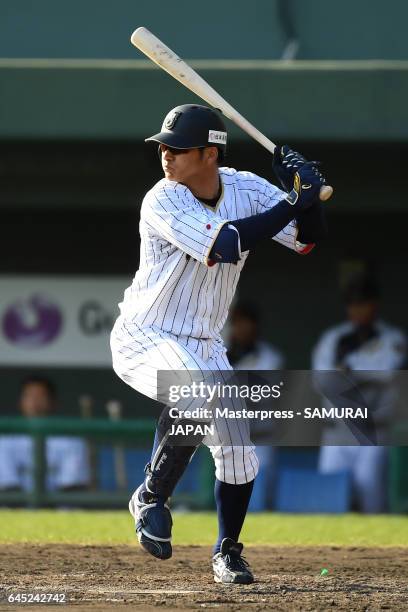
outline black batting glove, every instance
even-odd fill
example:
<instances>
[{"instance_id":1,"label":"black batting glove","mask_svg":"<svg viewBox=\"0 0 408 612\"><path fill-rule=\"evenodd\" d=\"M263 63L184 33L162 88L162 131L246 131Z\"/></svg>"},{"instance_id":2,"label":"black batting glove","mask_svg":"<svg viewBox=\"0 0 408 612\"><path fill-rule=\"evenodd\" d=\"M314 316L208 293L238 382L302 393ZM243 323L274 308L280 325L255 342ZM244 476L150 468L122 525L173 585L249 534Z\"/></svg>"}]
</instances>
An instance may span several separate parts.
<instances>
[{"instance_id":1,"label":"black batting glove","mask_svg":"<svg viewBox=\"0 0 408 612\"><path fill-rule=\"evenodd\" d=\"M326 183L325 178L319 170L318 168L320 164L318 161L308 162L304 156L293 150L288 145L284 145L280 147L276 147L273 157L273 162L272 167L280 183L285 191L290 192L293 186L295 174L306 164L312 164L316 176L320 179L321 185Z\"/></svg>"},{"instance_id":2,"label":"black batting glove","mask_svg":"<svg viewBox=\"0 0 408 612\"><path fill-rule=\"evenodd\" d=\"M313 162L307 162L294 174L293 187L286 197L286 201L293 206L295 206L297 211L304 211L311 207L319 196L320 189L322 184L321 179L316 172Z\"/></svg>"}]
</instances>

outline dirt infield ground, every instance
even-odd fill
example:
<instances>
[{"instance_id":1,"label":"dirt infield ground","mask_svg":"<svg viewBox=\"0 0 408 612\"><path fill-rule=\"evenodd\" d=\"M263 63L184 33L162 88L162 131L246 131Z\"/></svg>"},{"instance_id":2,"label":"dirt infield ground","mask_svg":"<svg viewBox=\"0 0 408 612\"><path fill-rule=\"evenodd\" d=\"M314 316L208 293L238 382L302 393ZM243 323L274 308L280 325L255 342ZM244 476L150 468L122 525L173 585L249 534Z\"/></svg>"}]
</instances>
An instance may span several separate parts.
<instances>
[{"instance_id":1,"label":"dirt infield ground","mask_svg":"<svg viewBox=\"0 0 408 612\"><path fill-rule=\"evenodd\" d=\"M213 582L209 563L210 549L206 547L176 547L172 559L165 562L156 561L140 550L136 546L4 545L0 547L0 579L1 583L0 610L22 609L20 605L6 603L9 593L67 592L67 602L79 609L107 610L112 608L150 610L159 608L169 610L195 609L246 610L360 610L408 610L408 548L295 548L251 547L247 549L247 556L256 575L256 583L249 586L220 586ZM62 607L51 605L44 606L36 605L23 608L45 609L51 612ZM328 577L319 577L322 567L329 570Z\"/></svg>"}]
</instances>

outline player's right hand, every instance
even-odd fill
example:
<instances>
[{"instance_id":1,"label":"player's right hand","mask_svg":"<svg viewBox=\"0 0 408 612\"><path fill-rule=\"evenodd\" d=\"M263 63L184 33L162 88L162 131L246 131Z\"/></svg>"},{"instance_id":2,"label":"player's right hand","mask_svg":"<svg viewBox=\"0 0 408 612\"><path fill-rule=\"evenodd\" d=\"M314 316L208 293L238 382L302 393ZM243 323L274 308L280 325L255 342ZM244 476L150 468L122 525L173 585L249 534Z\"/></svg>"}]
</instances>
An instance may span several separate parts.
<instances>
[{"instance_id":1,"label":"player's right hand","mask_svg":"<svg viewBox=\"0 0 408 612\"><path fill-rule=\"evenodd\" d=\"M273 155L273 160L272 164L273 170L283 189L288 192L291 190L295 173L307 162L306 158L299 153L293 150L287 145L283 145L281 146L277 146Z\"/></svg>"},{"instance_id":2,"label":"player's right hand","mask_svg":"<svg viewBox=\"0 0 408 612\"><path fill-rule=\"evenodd\" d=\"M293 187L287 195L285 199L299 210L305 210L311 207L315 200L319 198L319 195L322 184L321 176L314 165L314 162L306 162L294 175Z\"/></svg>"},{"instance_id":3,"label":"player's right hand","mask_svg":"<svg viewBox=\"0 0 408 612\"><path fill-rule=\"evenodd\" d=\"M292 188L295 174L308 162L304 156L300 153L291 149L288 145L276 146L276 148L273 156L273 169L281 185L285 191L289 192ZM317 174L320 176L322 185L324 185L326 181L324 176L319 171L320 162L316 161L312 161L313 165Z\"/></svg>"}]
</instances>

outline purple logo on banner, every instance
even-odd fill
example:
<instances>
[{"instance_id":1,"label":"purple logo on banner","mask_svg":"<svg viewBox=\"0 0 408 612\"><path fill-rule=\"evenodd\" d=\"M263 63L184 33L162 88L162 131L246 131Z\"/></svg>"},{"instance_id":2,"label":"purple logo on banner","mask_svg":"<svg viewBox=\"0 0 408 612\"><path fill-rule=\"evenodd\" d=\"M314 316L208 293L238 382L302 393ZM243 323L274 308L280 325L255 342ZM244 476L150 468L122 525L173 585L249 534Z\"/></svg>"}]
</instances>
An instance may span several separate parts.
<instances>
[{"instance_id":1,"label":"purple logo on banner","mask_svg":"<svg viewBox=\"0 0 408 612\"><path fill-rule=\"evenodd\" d=\"M61 330L62 326L62 314L57 305L53 303L46 297L42 295L35 295L26 300L21 300L11 305L6 309L3 319L3 332L5 337L12 343L21 347L34 348L40 347L50 343L57 337Z\"/></svg>"}]
</instances>

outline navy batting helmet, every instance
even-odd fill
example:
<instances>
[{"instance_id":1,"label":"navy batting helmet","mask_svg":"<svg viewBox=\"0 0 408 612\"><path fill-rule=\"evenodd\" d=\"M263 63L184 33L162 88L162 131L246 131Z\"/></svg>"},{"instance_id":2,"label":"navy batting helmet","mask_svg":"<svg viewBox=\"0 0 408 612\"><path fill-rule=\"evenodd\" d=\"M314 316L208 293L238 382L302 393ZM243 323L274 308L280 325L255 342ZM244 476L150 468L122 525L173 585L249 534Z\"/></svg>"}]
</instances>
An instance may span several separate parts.
<instances>
[{"instance_id":1,"label":"navy batting helmet","mask_svg":"<svg viewBox=\"0 0 408 612\"><path fill-rule=\"evenodd\" d=\"M185 104L174 108L167 114L163 122L160 133L153 135L144 141L153 141L177 149L187 149L214 146L218 147L222 152L225 152L227 141L227 134L226 127L219 113L213 109L205 106L193 104Z\"/></svg>"}]
</instances>

